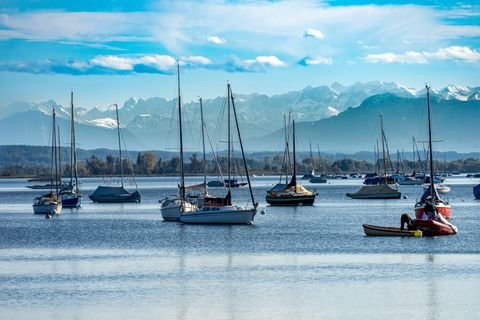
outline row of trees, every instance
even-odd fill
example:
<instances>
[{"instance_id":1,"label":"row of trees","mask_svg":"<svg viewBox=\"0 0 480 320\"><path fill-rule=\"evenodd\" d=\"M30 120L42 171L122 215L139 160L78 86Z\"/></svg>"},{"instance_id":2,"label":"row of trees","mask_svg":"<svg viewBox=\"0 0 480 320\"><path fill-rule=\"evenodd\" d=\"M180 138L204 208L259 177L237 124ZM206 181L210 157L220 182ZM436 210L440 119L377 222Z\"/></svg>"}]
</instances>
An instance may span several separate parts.
<instances>
[{"instance_id":1,"label":"row of trees","mask_svg":"<svg viewBox=\"0 0 480 320\"><path fill-rule=\"evenodd\" d=\"M382 158L376 164L362 160L349 159L329 160L318 157L301 159L297 164L297 173L300 174L314 170L319 174L328 174L378 172L383 172L383 162ZM143 152L138 154L135 162L125 159L123 161L124 174L131 174L132 170L137 175L178 175L180 164L179 158L164 159L160 158L153 152ZM103 159L94 155L78 163L78 172L80 176L111 176L120 174L120 159L109 154ZM251 174L280 174L284 172L284 160L282 155L276 155L272 157L266 157L262 160L246 159ZM24 164L20 163L0 167L0 176L8 177L25 176L46 176L50 175L50 170L46 165L30 164ZM437 171L458 172L480 172L480 159L467 159L448 162L435 161L435 167ZM388 164L389 172L411 173L414 169L418 172L424 171L418 163L404 160L396 162L394 161ZM185 162L184 167L185 173L191 175L202 174L204 170L203 159L199 158L197 154L192 154ZM226 173L228 162L225 157L217 158L218 163L213 159L208 159L204 165L208 175L217 175L219 171ZM239 176L244 172L241 159L235 158L231 165ZM63 176L68 176L71 168L67 165L62 168Z\"/></svg>"}]
</instances>

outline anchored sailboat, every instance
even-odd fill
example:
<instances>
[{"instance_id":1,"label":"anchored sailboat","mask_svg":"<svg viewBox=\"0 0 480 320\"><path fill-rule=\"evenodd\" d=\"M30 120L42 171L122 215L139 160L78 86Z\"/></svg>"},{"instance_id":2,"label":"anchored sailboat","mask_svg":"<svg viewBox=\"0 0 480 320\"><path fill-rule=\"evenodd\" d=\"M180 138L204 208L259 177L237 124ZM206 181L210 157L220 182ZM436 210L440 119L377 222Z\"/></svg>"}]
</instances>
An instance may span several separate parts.
<instances>
[{"instance_id":1,"label":"anchored sailboat","mask_svg":"<svg viewBox=\"0 0 480 320\"><path fill-rule=\"evenodd\" d=\"M439 213L443 215L446 219L450 219L451 208L448 202L440 198L436 186L434 182L434 175L433 158L432 143L431 116L430 103L429 86L426 84L427 104L428 117L429 143L429 160L430 172L429 187L424 193L420 200L415 204L415 214L417 219L421 219L426 212L425 207L433 205Z\"/></svg>"},{"instance_id":2,"label":"anchored sailboat","mask_svg":"<svg viewBox=\"0 0 480 320\"><path fill-rule=\"evenodd\" d=\"M286 206L309 205L313 205L315 199L316 193L307 189L301 184L297 183L296 172L295 126L295 121L292 122L293 140L293 173L290 182L286 184L279 183L267 191L266 201L271 205L276 206ZM286 153L289 154L288 137L286 140Z\"/></svg>"},{"instance_id":3,"label":"anchored sailboat","mask_svg":"<svg viewBox=\"0 0 480 320\"><path fill-rule=\"evenodd\" d=\"M48 217L55 215L60 214L62 209L62 203L61 198L59 194L59 172L58 168L59 162L59 155L56 138L57 139L56 117L55 110L53 107L52 116L52 137L51 160L51 171L50 184L51 188L50 193L37 197L34 200L33 208L34 214L44 214Z\"/></svg>"},{"instance_id":4,"label":"anchored sailboat","mask_svg":"<svg viewBox=\"0 0 480 320\"><path fill-rule=\"evenodd\" d=\"M387 158L385 150L386 139L383 126L383 118L380 114L381 130L382 145L383 155L383 163L384 171L383 178L380 184L368 185L363 185L359 191L355 193L347 193L346 196L355 199L401 199L401 192L389 186L388 176L387 171Z\"/></svg>"},{"instance_id":5,"label":"anchored sailboat","mask_svg":"<svg viewBox=\"0 0 480 320\"><path fill-rule=\"evenodd\" d=\"M63 207L68 208L77 208L81 206L82 196L79 189L79 185L77 167L76 137L75 134L74 110L73 95L73 90L71 93L71 119L70 126L71 132L70 155L70 179L69 184L61 189L60 194L62 197L62 203Z\"/></svg>"},{"instance_id":6,"label":"anchored sailboat","mask_svg":"<svg viewBox=\"0 0 480 320\"><path fill-rule=\"evenodd\" d=\"M196 206L186 200L186 190L185 186L184 165L183 141L182 120L181 92L180 87L180 70L179 63L177 63L177 70L178 92L178 110L179 132L179 139L180 171L180 183L178 187L178 192L176 198L166 198L161 204L160 210L162 215L163 220L168 221L177 221L179 218L181 213L191 211L196 209Z\"/></svg>"},{"instance_id":7,"label":"anchored sailboat","mask_svg":"<svg viewBox=\"0 0 480 320\"><path fill-rule=\"evenodd\" d=\"M122 155L121 141L120 130L120 125L118 111L118 105L114 104L116 112L117 128L118 141L119 153L119 161L121 177L121 186L98 186L94 193L88 197L94 202L103 203L139 203L141 200L141 196L138 190L139 189L134 178L136 190L133 192L128 192L124 187L124 175Z\"/></svg>"},{"instance_id":8,"label":"anchored sailboat","mask_svg":"<svg viewBox=\"0 0 480 320\"><path fill-rule=\"evenodd\" d=\"M255 202L250 181L250 177L248 171L237 117L234 100L231 89L230 84L227 84L227 99L228 117L227 121L228 129L228 164L228 179L230 182L231 176L231 150L232 146L231 135L231 108L233 110L242 156L246 176L248 184L252 207L244 206L246 207L237 206L232 204L231 186L227 184L227 193L225 197L205 197L203 205L190 211L183 211L178 219L183 223L196 224L253 224L254 218L256 214L258 203Z\"/></svg>"}]
</instances>

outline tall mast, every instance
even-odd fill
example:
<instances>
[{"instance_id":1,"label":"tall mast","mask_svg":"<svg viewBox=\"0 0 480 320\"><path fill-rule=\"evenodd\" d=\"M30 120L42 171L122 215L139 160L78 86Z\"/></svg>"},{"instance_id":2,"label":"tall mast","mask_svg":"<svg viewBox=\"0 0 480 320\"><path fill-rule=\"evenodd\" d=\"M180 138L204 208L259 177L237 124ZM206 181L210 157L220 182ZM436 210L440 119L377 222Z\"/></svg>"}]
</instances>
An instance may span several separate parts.
<instances>
[{"instance_id":1,"label":"tall mast","mask_svg":"<svg viewBox=\"0 0 480 320\"><path fill-rule=\"evenodd\" d=\"M184 164L183 143L182 122L181 101L180 79L180 74L179 61L177 61L177 70L178 92L178 109L179 125L179 129L180 151L180 173L181 177L180 192L181 199L184 200L185 198L185 189L184 168Z\"/></svg>"},{"instance_id":2,"label":"tall mast","mask_svg":"<svg viewBox=\"0 0 480 320\"><path fill-rule=\"evenodd\" d=\"M288 179L289 161L289 154L288 135L287 122L286 115L284 115L284 120L285 138L285 147L284 154L285 172L285 179L287 185L288 183Z\"/></svg>"},{"instance_id":3,"label":"tall mast","mask_svg":"<svg viewBox=\"0 0 480 320\"><path fill-rule=\"evenodd\" d=\"M58 173L58 178L61 182L62 176L62 172L61 155L61 144L60 133L60 129L58 125L57 127L58 145L58 169L59 175Z\"/></svg>"},{"instance_id":4,"label":"tall mast","mask_svg":"<svg viewBox=\"0 0 480 320\"><path fill-rule=\"evenodd\" d=\"M310 153L311 162L312 168L312 172L314 169L314 162L312 149L311 140L309 141Z\"/></svg>"},{"instance_id":5,"label":"tall mast","mask_svg":"<svg viewBox=\"0 0 480 320\"><path fill-rule=\"evenodd\" d=\"M70 151L70 186L73 186L74 172L74 167L73 169L74 163L74 144L75 146L74 137L74 129L73 125L74 123L74 116L73 111L74 113L73 106L73 91L71 91L71 122L70 126L71 132L70 131L71 136Z\"/></svg>"},{"instance_id":6,"label":"tall mast","mask_svg":"<svg viewBox=\"0 0 480 320\"><path fill-rule=\"evenodd\" d=\"M381 127L382 149L383 155L384 172L384 176L385 184L388 184L387 177L387 162L385 150L385 138L383 126L383 117L384 116L380 115Z\"/></svg>"},{"instance_id":7,"label":"tall mast","mask_svg":"<svg viewBox=\"0 0 480 320\"><path fill-rule=\"evenodd\" d=\"M227 123L228 141L227 146L228 152L227 150L228 157L227 155L227 159L228 183L227 181L228 186L228 190L230 193L231 175L231 149L230 151L231 145L231 130L230 125L231 127L230 120L231 116L230 113L230 109L231 89L229 82L227 85L227 109L228 107L227 118L228 116Z\"/></svg>"},{"instance_id":8,"label":"tall mast","mask_svg":"<svg viewBox=\"0 0 480 320\"><path fill-rule=\"evenodd\" d=\"M55 109L53 109L53 123L52 142L52 147L54 167L54 171L55 187L57 197L58 195L58 165L57 160L58 162L57 155L57 149L56 138L57 140L56 133L56 118Z\"/></svg>"},{"instance_id":9,"label":"tall mast","mask_svg":"<svg viewBox=\"0 0 480 320\"><path fill-rule=\"evenodd\" d=\"M118 109L118 104L115 103L114 105L116 110L117 128L118 142L119 150L119 154L121 177L121 183L122 189L124 186L124 175L123 170L122 151L121 147L120 128L119 118Z\"/></svg>"},{"instance_id":10,"label":"tall mast","mask_svg":"<svg viewBox=\"0 0 480 320\"><path fill-rule=\"evenodd\" d=\"M246 175L249 188L250 195L254 208L258 207L258 203L255 203L253 192L251 185L250 176L248 170L248 168L245 157L244 150L242 142L238 120L235 107L233 95L231 93L231 89L229 84L230 97L231 97L232 104L235 120L237 131L239 141L241 149L244 166L245 172Z\"/></svg>"},{"instance_id":11,"label":"tall mast","mask_svg":"<svg viewBox=\"0 0 480 320\"><path fill-rule=\"evenodd\" d=\"M431 123L431 119L430 100L429 89L430 89L428 85L426 85L427 99L428 120L429 141L429 152L430 172L430 190L432 198L433 200L434 194L435 194L434 189L433 160L432 140Z\"/></svg>"},{"instance_id":12,"label":"tall mast","mask_svg":"<svg viewBox=\"0 0 480 320\"><path fill-rule=\"evenodd\" d=\"M71 159L71 164L70 162L71 168L71 175L70 183L71 187L74 179L75 185L75 192L78 193L78 181L77 162L76 143L75 130L74 113L73 92L72 90L71 93L71 147Z\"/></svg>"},{"instance_id":13,"label":"tall mast","mask_svg":"<svg viewBox=\"0 0 480 320\"><path fill-rule=\"evenodd\" d=\"M201 117L201 127L202 137L203 157L203 162L204 182L204 190L205 194L207 194L206 169L206 159L205 142L204 127L203 108L202 99L201 97L199 98Z\"/></svg>"},{"instance_id":14,"label":"tall mast","mask_svg":"<svg viewBox=\"0 0 480 320\"><path fill-rule=\"evenodd\" d=\"M53 192L54 177L55 171L55 162L56 158L55 147L55 141L56 137L55 132L55 110L53 106L52 111L52 137L51 144L52 142L51 149L51 161L50 180L51 192Z\"/></svg>"},{"instance_id":15,"label":"tall mast","mask_svg":"<svg viewBox=\"0 0 480 320\"><path fill-rule=\"evenodd\" d=\"M292 128L293 134L292 132L293 146L293 172L291 181L289 185L291 186L294 185L296 190L296 150L295 131L295 122L293 119L292 124Z\"/></svg>"}]
</instances>

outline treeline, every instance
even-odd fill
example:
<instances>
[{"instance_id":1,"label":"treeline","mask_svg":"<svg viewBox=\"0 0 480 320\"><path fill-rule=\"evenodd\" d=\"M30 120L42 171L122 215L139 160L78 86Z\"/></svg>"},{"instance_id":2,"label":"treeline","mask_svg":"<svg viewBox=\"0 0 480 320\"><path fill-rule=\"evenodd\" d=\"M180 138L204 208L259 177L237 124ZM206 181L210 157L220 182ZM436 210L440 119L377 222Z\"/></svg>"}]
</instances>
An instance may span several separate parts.
<instances>
[{"instance_id":1,"label":"treeline","mask_svg":"<svg viewBox=\"0 0 480 320\"><path fill-rule=\"evenodd\" d=\"M376 163L346 158L334 160L317 157L300 159L297 163L297 173L301 174L315 170L317 174L339 174L377 172L383 172L383 160L381 159ZM153 152L139 152L135 161L123 159L123 170L127 176L133 172L137 175L146 176L171 175L178 175L180 168L180 162L179 157L163 159ZM93 155L86 159L78 162L77 169L79 176L85 177L90 176L109 176L120 175L120 163L118 157L109 154L104 158ZM20 161L13 164L0 166L0 176L7 177L17 177L50 176L50 168L43 164L24 163ZM247 164L251 174L282 174L285 170L283 155L278 154L274 156L267 156L262 159L247 159ZM480 172L480 159L470 159L458 160L447 162L435 161L436 172L456 172L465 173ZM414 171L422 173L425 169L425 165L421 166L418 162L404 160L388 162L388 172L410 173ZM186 175L199 175L204 173L204 161L194 152L184 162L184 170ZM208 158L205 163L205 169L208 175L217 175L220 171L226 174L228 162L226 157L220 157L216 160ZM243 164L240 158L235 158L231 165L232 169L237 175L244 174ZM69 176L71 166L67 164L61 168L62 176Z\"/></svg>"}]
</instances>

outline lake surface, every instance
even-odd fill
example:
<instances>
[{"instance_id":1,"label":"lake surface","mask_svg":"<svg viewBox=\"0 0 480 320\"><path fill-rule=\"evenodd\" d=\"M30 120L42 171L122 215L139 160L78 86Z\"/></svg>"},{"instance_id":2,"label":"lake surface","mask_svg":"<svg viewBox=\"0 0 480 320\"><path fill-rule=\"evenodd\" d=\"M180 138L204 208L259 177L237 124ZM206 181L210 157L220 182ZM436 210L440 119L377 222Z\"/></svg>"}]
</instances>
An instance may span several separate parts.
<instances>
[{"instance_id":1,"label":"lake surface","mask_svg":"<svg viewBox=\"0 0 480 320\"><path fill-rule=\"evenodd\" d=\"M318 194L314 207L268 207L265 201L266 190L279 180L274 177L255 177L252 181L255 196L266 215L257 214L254 226L212 226L190 225L162 221L158 200L175 193L177 178L139 178L138 182L142 196L141 204L93 204L87 199L102 179L82 179L83 207L79 209L63 209L63 214L50 220L32 214L32 199L43 192L24 188L30 183L23 179L0 180L0 319L367 319L480 319L480 202L473 199L472 188L479 180L456 177L446 180L453 190L447 195L452 205L452 222L460 229L456 236L429 238L397 238L365 237L362 223L399 226L401 213L413 214L414 201L423 193L420 186L399 186L406 199L394 200L353 200L345 197L345 193L357 191L362 180L337 180L325 185L306 185L317 190ZM245 205L249 198L247 187L234 191L234 202ZM202 178L188 178L186 183L200 183Z\"/></svg>"}]
</instances>

